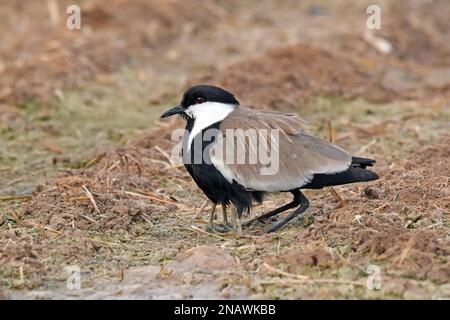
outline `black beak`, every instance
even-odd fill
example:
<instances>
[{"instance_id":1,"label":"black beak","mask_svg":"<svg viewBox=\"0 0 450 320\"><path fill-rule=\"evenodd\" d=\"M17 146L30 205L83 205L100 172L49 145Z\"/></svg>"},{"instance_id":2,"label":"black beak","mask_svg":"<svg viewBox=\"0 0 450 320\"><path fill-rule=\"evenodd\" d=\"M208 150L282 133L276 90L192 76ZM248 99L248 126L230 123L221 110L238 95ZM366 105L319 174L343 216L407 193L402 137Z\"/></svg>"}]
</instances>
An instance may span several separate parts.
<instances>
[{"instance_id":1,"label":"black beak","mask_svg":"<svg viewBox=\"0 0 450 320\"><path fill-rule=\"evenodd\" d=\"M180 113L184 112L184 108L182 106L178 105L178 106L172 108L164 112L161 116L161 118L165 118L176 114L180 114Z\"/></svg>"}]
</instances>

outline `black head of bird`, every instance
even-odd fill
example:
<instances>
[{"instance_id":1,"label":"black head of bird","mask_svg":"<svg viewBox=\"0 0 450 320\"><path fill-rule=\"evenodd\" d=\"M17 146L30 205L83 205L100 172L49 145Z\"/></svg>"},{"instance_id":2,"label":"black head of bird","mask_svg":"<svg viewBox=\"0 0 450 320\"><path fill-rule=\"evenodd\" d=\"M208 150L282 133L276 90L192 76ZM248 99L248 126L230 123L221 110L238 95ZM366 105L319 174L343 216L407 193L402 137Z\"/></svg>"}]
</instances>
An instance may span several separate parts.
<instances>
[{"instance_id":1,"label":"black head of bird","mask_svg":"<svg viewBox=\"0 0 450 320\"><path fill-rule=\"evenodd\" d=\"M190 88L185 92L179 105L163 113L162 118L178 114L187 120L186 131L183 146L183 157L186 168L198 186L214 204L232 205L233 211L232 217L234 229L241 229L240 218L244 211L249 211L253 201L262 202L264 194L276 192L290 192L293 196L292 202L266 213L259 217L249 221L244 226L249 225L256 221L265 222L271 217L290 209L295 209L285 217L266 229L267 233L278 230L307 209L309 202L300 189L320 189L325 187L378 179L378 174L366 169L376 162L371 159L353 157L344 150L335 145L308 133L305 128L305 122L291 114L255 110L241 106L233 94L221 88L207 85L198 85ZM236 154L243 154L246 160L257 158L256 162L236 162L236 157L231 159L217 156L218 149L222 150L223 146L219 141L240 141L242 145L234 143L232 147ZM277 133L277 140L271 143L259 144L255 147L249 147L248 134L254 132L259 139L261 132L269 130ZM276 169L269 174L264 173L268 165L261 160L261 147L265 148L264 152L276 150ZM215 135L204 140L205 132L214 129ZM235 139L240 135L244 134L244 139ZM194 159L200 153L201 161Z\"/></svg>"},{"instance_id":2,"label":"black head of bird","mask_svg":"<svg viewBox=\"0 0 450 320\"><path fill-rule=\"evenodd\" d=\"M205 85L199 85L190 88L185 92L179 105L164 112L161 116L163 118L178 114L186 118L196 119L197 118L203 118L202 113L209 114L219 114L224 107L227 111L231 107L235 107L240 104L234 96L234 95L223 89L215 86Z\"/></svg>"}]
</instances>

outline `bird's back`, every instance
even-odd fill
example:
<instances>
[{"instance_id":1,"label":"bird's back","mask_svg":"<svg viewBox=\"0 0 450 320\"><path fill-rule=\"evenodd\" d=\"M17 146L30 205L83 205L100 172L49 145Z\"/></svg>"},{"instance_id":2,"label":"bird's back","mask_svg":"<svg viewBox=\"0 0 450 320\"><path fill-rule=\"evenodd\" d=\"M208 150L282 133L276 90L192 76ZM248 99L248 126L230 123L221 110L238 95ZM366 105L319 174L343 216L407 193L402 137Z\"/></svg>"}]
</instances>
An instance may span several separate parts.
<instances>
[{"instance_id":1,"label":"bird's back","mask_svg":"<svg viewBox=\"0 0 450 320\"><path fill-rule=\"evenodd\" d=\"M301 187L310 181L315 174L326 174L342 172L349 168L352 157L344 150L322 139L310 135L305 128L306 122L290 114L252 110L244 107L239 107L234 111L221 123L219 127L224 137L225 145L216 147L221 148L222 152L212 152L212 161L229 180L235 180L246 188L256 190L269 192L286 191ZM269 165L263 161L261 155L269 155L273 162ZM238 157L242 155L245 151L245 163L239 162ZM257 139L253 146L249 137L256 134ZM231 153L235 157L232 162L227 156ZM248 159L257 159L256 163L249 163ZM229 142L234 140L234 144Z\"/></svg>"}]
</instances>

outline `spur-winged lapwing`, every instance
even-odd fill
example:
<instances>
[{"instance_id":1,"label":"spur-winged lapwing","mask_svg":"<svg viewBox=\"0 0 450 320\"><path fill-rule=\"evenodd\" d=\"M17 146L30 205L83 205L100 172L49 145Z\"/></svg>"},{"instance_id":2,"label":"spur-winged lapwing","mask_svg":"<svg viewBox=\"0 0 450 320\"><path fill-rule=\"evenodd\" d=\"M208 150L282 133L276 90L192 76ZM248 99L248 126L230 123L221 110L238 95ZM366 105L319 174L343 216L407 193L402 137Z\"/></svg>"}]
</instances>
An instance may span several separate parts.
<instances>
[{"instance_id":1,"label":"spur-winged lapwing","mask_svg":"<svg viewBox=\"0 0 450 320\"><path fill-rule=\"evenodd\" d=\"M214 210L216 204L233 205L231 218L235 229L241 231L240 219L244 211L249 211L253 201L262 202L264 194L275 192L290 192L294 196L291 202L250 221L246 225L256 220L264 222L269 218L294 207L295 210L265 230L270 233L281 228L308 208L310 202L299 189L320 189L325 187L378 179L378 174L365 169L374 164L376 160L353 157L343 149L322 139L313 136L306 131L305 122L290 114L256 110L241 106L233 94L221 88L208 85L198 85L190 88L185 92L180 104L162 114L162 119L179 113L187 122L183 143L183 160L188 171L198 186L213 203ZM275 153L275 157L270 158L276 163L275 170L270 171L267 161L263 162L261 154ZM229 145L237 153L228 158ZM252 132L256 132L257 139L250 140ZM245 161L236 161L237 156L243 156ZM275 134L265 136L269 131ZM226 214L224 210L224 222L226 223ZM239 139L239 135L244 135L244 139Z\"/></svg>"}]
</instances>

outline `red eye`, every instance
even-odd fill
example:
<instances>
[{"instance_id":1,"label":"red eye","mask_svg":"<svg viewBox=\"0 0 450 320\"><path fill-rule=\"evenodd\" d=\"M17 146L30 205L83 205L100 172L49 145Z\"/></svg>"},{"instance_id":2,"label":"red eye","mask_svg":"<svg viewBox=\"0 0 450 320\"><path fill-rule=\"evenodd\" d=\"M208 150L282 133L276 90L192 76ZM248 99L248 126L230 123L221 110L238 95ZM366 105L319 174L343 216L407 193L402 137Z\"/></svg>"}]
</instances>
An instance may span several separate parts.
<instances>
[{"instance_id":1,"label":"red eye","mask_svg":"<svg viewBox=\"0 0 450 320\"><path fill-rule=\"evenodd\" d=\"M205 99L201 97L197 97L195 101L196 101L196 104L201 104L206 102L206 100Z\"/></svg>"}]
</instances>

